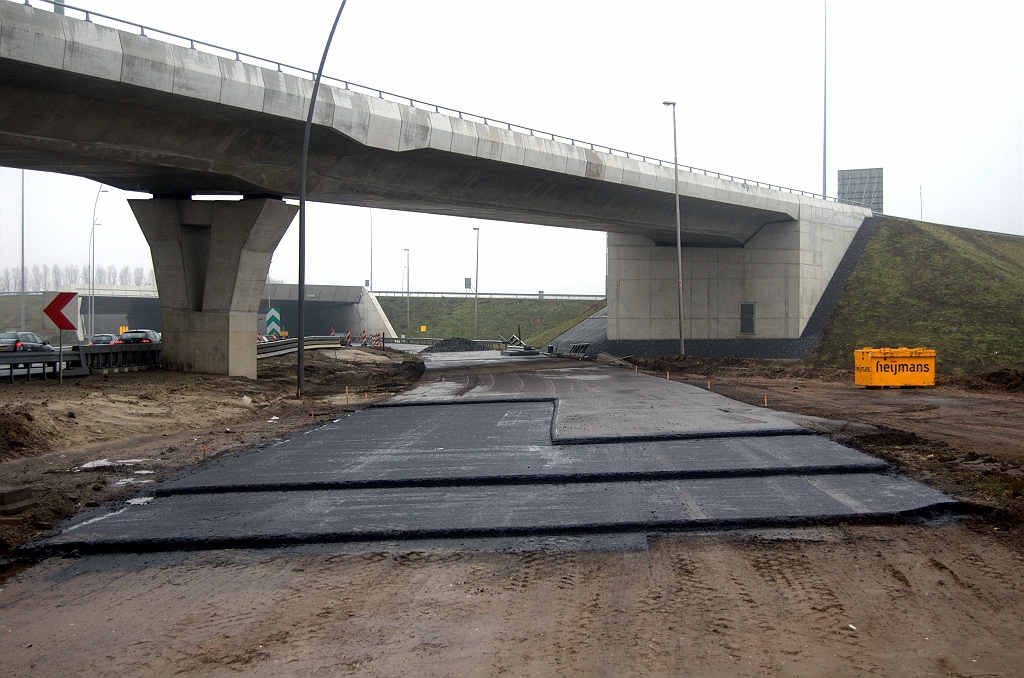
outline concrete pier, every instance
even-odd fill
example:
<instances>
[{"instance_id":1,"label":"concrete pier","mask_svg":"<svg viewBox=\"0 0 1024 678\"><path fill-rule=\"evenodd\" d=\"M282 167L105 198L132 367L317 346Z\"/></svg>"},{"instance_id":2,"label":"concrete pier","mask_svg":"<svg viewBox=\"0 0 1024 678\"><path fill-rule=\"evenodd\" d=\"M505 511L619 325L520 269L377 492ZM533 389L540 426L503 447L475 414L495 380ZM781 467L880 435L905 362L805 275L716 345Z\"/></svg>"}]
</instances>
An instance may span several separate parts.
<instances>
[{"instance_id":1,"label":"concrete pier","mask_svg":"<svg viewBox=\"0 0 1024 678\"><path fill-rule=\"evenodd\" d=\"M863 215L820 210L810 218L766 224L739 247L683 247L683 339L799 339L828 284L863 221ZM660 245L642 236L608 233L608 340L658 340L679 339L676 247ZM746 305L747 322L741 325L741 308Z\"/></svg>"},{"instance_id":2,"label":"concrete pier","mask_svg":"<svg viewBox=\"0 0 1024 678\"><path fill-rule=\"evenodd\" d=\"M257 312L273 253L299 208L274 199L250 199L239 201L195 201L187 199L154 199L128 201L150 246L160 298L162 331L162 364L165 368L256 378L256 352Z\"/></svg>"}]
</instances>

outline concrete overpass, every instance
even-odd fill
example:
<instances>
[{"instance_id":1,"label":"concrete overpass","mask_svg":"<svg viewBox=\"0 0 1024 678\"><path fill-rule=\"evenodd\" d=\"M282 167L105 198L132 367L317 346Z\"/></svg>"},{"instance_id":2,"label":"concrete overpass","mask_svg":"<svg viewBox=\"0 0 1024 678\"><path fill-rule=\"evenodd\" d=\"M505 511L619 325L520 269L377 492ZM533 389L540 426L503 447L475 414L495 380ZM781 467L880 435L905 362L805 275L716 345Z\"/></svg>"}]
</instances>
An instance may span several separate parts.
<instances>
[{"instance_id":1,"label":"concrete overpass","mask_svg":"<svg viewBox=\"0 0 1024 678\"><path fill-rule=\"evenodd\" d=\"M154 199L130 201L150 246L161 297L167 364L187 369L255 375L255 354L250 341L270 257L297 210L281 200L297 195L301 139L313 80L268 61L264 65L196 49L193 41L169 41L7 1L0 0L0 165L78 175L125 189L152 193ZM609 233L609 340L678 339L672 165L525 129L371 92L358 92L345 84L320 88L311 139L309 197L313 201L605 231ZM802 332L830 278L869 210L710 173L683 171L680 178L684 239L685 336L704 339L795 338ZM739 334L741 303L754 304L754 333ZM243 201L191 201L196 194L241 194Z\"/></svg>"}]
</instances>

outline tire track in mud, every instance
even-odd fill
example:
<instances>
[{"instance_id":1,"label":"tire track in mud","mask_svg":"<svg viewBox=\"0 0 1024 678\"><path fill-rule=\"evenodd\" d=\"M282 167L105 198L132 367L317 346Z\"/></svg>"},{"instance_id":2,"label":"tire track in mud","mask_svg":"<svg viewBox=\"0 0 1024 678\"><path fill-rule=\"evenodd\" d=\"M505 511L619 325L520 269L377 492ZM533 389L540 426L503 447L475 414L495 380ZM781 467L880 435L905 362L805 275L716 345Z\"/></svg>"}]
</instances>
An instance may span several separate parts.
<instances>
[{"instance_id":1,"label":"tire track in mud","mask_svg":"<svg viewBox=\"0 0 1024 678\"><path fill-rule=\"evenodd\" d=\"M761 545L757 552L750 553L749 564L762 582L784 601L786 611L801 628L816 635L818 642L827 644L835 648L835 656L849 662L857 671L875 671L882 667L868 659L871 654L860 631L851 624L844 597L834 588L859 588L849 580L831 582L821 573L826 570L808 556L806 544L797 542ZM894 590L897 596L912 595L912 587L906 576L893 566L887 564L888 575L898 583ZM801 635L804 641L810 636Z\"/></svg>"},{"instance_id":2,"label":"tire track in mud","mask_svg":"<svg viewBox=\"0 0 1024 678\"><path fill-rule=\"evenodd\" d=\"M657 622L651 633L658 635L661 644L649 643L648 650L656 650L663 658L678 657L681 653L689 653L692 658L702 664L725 661L736 663L756 650L749 645L752 627L765 627L769 621L759 610L760 606L754 594L740 576L724 565L714 550L687 548L686 540L670 539L657 540L652 546L652 571L654 587L641 598L641 613L646 618ZM677 632L677 626L687 630ZM689 638L681 638L684 632Z\"/></svg>"},{"instance_id":3,"label":"tire track in mud","mask_svg":"<svg viewBox=\"0 0 1024 678\"><path fill-rule=\"evenodd\" d=\"M504 648L498 651L495 667L505 670L530 665L546 667L545 671L554 675L572 675L578 673L581 660L592 662L594 652L603 652L594 639L606 631L602 626L600 592L590 595L586 589L595 583L593 567L580 564L578 552L524 551L506 577L504 592L508 599L503 610L502 628L528 628L535 609L555 609L551 627L547 633L520 633L513 639L518 647Z\"/></svg>"}]
</instances>

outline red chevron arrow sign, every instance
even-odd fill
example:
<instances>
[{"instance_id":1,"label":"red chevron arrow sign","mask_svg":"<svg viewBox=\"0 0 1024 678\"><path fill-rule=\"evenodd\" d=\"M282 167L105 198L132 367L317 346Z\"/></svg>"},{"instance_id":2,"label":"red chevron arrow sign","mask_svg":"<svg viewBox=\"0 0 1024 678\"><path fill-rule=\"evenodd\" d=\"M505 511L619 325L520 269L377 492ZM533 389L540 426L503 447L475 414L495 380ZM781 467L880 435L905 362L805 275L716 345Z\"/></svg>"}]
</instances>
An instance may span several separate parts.
<instances>
[{"instance_id":1,"label":"red chevron arrow sign","mask_svg":"<svg viewBox=\"0 0 1024 678\"><path fill-rule=\"evenodd\" d=\"M70 304L76 300L78 294L71 292L61 292L55 294L52 299L44 308L43 312L58 330L77 330L77 326L65 314L65 310ZM67 309L75 318L78 315L77 306L72 309Z\"/></svg>"}]
</instances>

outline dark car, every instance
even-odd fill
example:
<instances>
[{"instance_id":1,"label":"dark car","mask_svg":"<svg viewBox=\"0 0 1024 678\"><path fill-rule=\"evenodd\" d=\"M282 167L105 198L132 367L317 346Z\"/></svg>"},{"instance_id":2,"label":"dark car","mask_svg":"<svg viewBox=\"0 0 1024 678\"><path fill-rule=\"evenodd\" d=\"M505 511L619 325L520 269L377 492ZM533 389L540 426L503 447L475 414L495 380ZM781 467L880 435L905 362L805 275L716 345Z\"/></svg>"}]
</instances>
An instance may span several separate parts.
<instances>
[{"instance_id":1,"label":"dark car","mask_svg":"<svg viewBox=\"0 0 1024 678\"><path fill-rule=\"evenodd\" d=\"M97 334L89 337L88 340L87 345L91 346L96 345L109 345L118 343L118 339L117 335L111 334Z\"/></svg>"},{"instance_id":2,"label":"dark car","mask_svg":"<svg viewBox=\"0 0 1024 678\"><path fill-rule=\"evenodd\" d=\"M30 332L6 332L0 334L0 351L5 351L53 352L57 350L48 344L50 343L43 339L37 334Z\"/></svg>"},{"instance_id":3,"label":"dark car","mask_svg":"<svg viewBox=\"0 0 1024 678\"><path fill-rule=\"evenodd\" d=\"M119 343L126 344L147 344L145 343L155 344L159 343L160 338L157 332L147 329L132 329L120 335Z\"/></svg>"}]
</instances>

